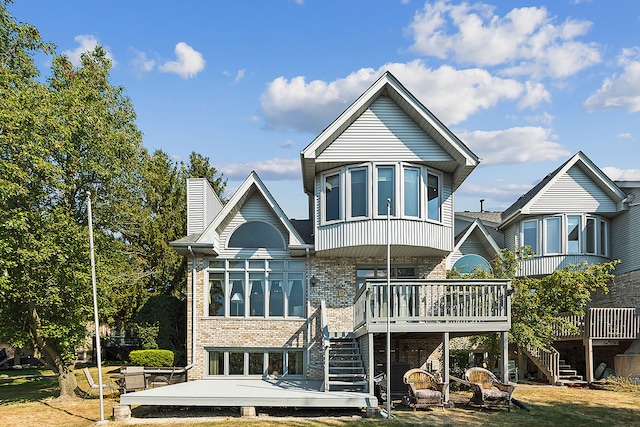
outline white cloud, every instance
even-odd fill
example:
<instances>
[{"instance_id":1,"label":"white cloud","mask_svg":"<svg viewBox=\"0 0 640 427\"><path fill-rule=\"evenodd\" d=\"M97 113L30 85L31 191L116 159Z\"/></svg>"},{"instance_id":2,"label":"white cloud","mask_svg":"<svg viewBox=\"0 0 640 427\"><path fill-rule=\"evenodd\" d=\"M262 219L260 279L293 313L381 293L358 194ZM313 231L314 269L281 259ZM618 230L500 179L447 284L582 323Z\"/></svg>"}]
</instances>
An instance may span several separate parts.
<instances>
[{"instance_id":1,"label":"white cloud","mask_svg":"<svg viewBox=\"0 0 640 427\"><path fill-rule=\"evenodd\" d=\"M634 49L625 49L618 58L618 63L622 66L624 71L619 75L616 74L604 80L601 88L588 98L583 104L583 108L588 111L592 111L611 108L623 108L633 113L640 111L640 48Z\"/></svg>"},{"instance_id":2,"label":"white cloud","mask_svg":"<svg viewBox=\"0 0 640 427\"><path fill-rule=\"evenodd\" d=\"M99 42L94 36L90 35L79 35L73 38L79 45L76 49L72 50L64 50L61 54L66 56L72 64L77 67L81 65L81 57L83 53L91 52L98 46ZM106 57L111 60L112 66L116 66L116 62L108 48L109 47L102 46L106 53Z\"/></svg>"},{"instance_id":3,"label":"white cloud","mask_svg":"<svg viewBox=\"0 0 640 427\"><path fill-rule=\"evenodd\" d=\"M617 135L617 138L622 139L627 139L633 141L635 141L635 139L632 134L627 132L628 133L621 133Z\"/></svg>"},{"instance_id":4,"label":"white cloud","mask_svg":"<svg viewBox=\"0 0 640 427\"><path fill-rule=\"evenodd\" d=\"M284 180L298 180L301 176L300 163L299 159L290 159L274 158L263 161L257 161L239 164L220 164L215 166L217 170L223 173L225 177L231 180L243 180L249 175L251 171L255 171L259 175L262 180L271 180L275 181Z\"/></svg>"},{"instance_id":5,"label":"white cloud","mask_svg":"<svg viewBox=\"0 0 640 427\"><path fill-rule=\"evenodd\" d=\"M622 169L614 167L603 167L602 170L609 178L615 181L640 181L640 169Z\"/></svg>"},{"instance_id":6,"label":"white cloud","mask_svg":"<svg viewBox=\"0 0 640 427\"><path fill-rule=\"evenodd\" d=\"M422 11L417 12L407 29L415 41L410 50L424 55L453 60L459 64L470 64L479 66L506 67L500 71L508 75L529 75L537 79L545 77L562 78L572 75L585 68L600 62L600 54L597 45L578 42L573 39L587 34L591 26L591 22L569 19L557 26L544 7L532 7L514 8L503 17L494 14L494 7L483 3L463 3L454 5L445 0L432 3L427 1Z\"/></svg>"},{"instance_id":7,"label":"white cloud","mask_svg":"<svg viewBox=\"0 0 640 427\"><path fill-rule=\"evenodd\" d=\"M458 202L458 197L471 197L476 198L480 195L488 201L503 202L501 203L497 203L497 205L504 208L509 206L523 194L531 189L533 185L506 183L503 185L499 185L489 186L484 183L477 183L469 181L462 184L458 190L456 190L456 202ZM489 207L489 202L484 205Z\"/></svg>"},{"instance_id":8,"label":"white cloud","mask_svg":"<svg viewBox=\"0 0 640 427\"><path fill-rule=\"evenodd\" d=\"M130 63L133 68L135 74L140 75L152 71L156 64L156 61L148 58L145 52L139 51L135 49L132 49L135 58L131 60Z\"/></svg>"},{"instance_id":9,"label":"white cloud","mask_svg":"<svg viewBox=\"0 0 640 427\"><path fill-rule=\"evenodd\" d=\"M245 77L246 71L245 69L242 69L237 71L234 81L234 83L237 83Z\"/></svg>"},{"instance_id":10,"label":"white cloud","mask_svg":"<svg viewBox=\"0 0 640 427\"><path fill-rule=\"evenodd\" d=\"M486 131L458 132L457 134L466 145L482 159L481 165L510 164L552 160L554 161L571 153L562 147L559 143L552 141L553 137L550 130L542 127L515 127L509 129L497 131Z\"/></svg>"},{"instance_id":11,"label":"white cloud","mask_svg":"<svg viewBox=\"0 0 640 427\"><path fill-rule=\"evenodd\" d=\"M268 127L279 129L292 129L308 132L317 133L327 126L352 102L386 70L391 72L442 121L448 125L464 121L471 115L492 107L504 100L515 100L522 96L522 106L533 106L538 102L550 99L549 95L540 84L525 85L513 79L506 79L494 76L485 70L476 68L460 70L445 65L434 70L425 66L421 59L407 63L388 63L376 70L369 68L364 68L354 72L346 77L329 82L314 80L307 82L303 75L288 79L282 76L269 83L266 90L261 96L261 111L265 118Z\"/></svg>"},{"instance_id":12,"label":"white cloud","mask_svg":"<svg viewBox=\"0 0 640 427\"><path fill-rule=\"evenodd\" d=\"M177 60L168 62L158 68L163 72L179 74L183 79L187 79L193 77L205 68L205 61L200 53L184 42L179 42L175 48L175 52Z\"/></svg>"}]
</instances>

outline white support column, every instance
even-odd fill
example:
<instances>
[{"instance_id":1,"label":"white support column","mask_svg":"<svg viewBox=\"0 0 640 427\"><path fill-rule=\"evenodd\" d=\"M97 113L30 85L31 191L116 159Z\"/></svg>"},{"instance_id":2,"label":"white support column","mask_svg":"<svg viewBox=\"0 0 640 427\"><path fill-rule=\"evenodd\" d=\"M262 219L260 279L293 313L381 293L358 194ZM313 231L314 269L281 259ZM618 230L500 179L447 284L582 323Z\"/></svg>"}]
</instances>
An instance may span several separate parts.
<instances>
[{"instance_id":1,"label":"white support column","mask_svg":"<svg viewBox=\"0 0 640 427\"><path fill-rule=\"evenodd\" d=\"M509 354L508 349L508 332L501 332L501 361L500 365L501 365L500 369L501 373L501 381L506 384L509 380L508 363Z\"/></svg>"},{"instance_id":2,"label":"white support column","mask_svg":"<svg viewBox=\"0 0 640 427\"><path fill-rule=\"evenodd\" d=\"M443 348L443 354L442 379L443 383L448 384L450 381L449 370L450 372L450 348L449 344L450 339L450 335L448 332L444 332L442 336ZM444 400L445 402L449 402L449 387L447 387Z\"/></svg>"},{"instance_id":3,"label":"white support column","mask_svg":"<svg viewBox=\"0 0 640 427\"><path fill-rule=\"evenodd\" d=\"M593 350L593 342L591 338L585 338L584 341L585 350L585 354L586 368L585 366L586 374L586 381L590 383L594 381L594 373Z\"/></svg>"},{"instance_id":4,"label":"white support column","mask_svg":"<svg viewBox=\"0 0 640 427\"><path fill-rule=\"evenodd\" d=\"M368 350L367 355L368 361L368 365L369 393L374 394L375 392L374 378L375 374L374 370L375 368L374 358L375 354L374 343L374 336L372 333L368 333L367 336Z\"/></svg>"}]
</instances>

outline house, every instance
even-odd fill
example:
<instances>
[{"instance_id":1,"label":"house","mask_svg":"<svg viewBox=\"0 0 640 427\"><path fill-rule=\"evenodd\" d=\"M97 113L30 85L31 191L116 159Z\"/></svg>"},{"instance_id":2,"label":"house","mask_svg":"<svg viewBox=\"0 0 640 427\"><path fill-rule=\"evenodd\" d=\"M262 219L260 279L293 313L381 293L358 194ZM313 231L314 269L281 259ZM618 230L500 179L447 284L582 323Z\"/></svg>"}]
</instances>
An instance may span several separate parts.
<instances>
[{"instance_id":1,"label":"house","mask_svg":"<svg viewBox=\"0 0 640 427\"><path fill-rule=\"evenodd\" d=\"M640 182L612 182L583 152L578 152L543 179L496 218L494 213L461 213L456 216L457 227L462 228L471 221L482 222L490 232L481 232L477 226L475 235L463 234L457 246L460 250L450 256L454 259L463 255L483 254L490 243L503 242L499 245L512 251L527 245L533 250L533 257L523 261L518 272L519 276L544 276L569 265L592 264L618 260L622 261L615 269L616 279L607 295L595 295L585 318L566 313L581 332L577 335L571 335L558 331L553 347L548 352L537 349L521 349L552 382L585 377L589 381L600 376L604 365L614 368L619 375L640 374L640 355L632 356L624 353L639 345L640 269L640 254L637 250L637 237L640 230L640 204L636 198L640 192Z\"/></svg>"},{"instance_id":2,"label":"house","mask_svg":"<svg viewBox=\"0 0 640 427\"><path fill-rule=\"evenodd\" d=\"M374 376L392 366L392 385L407 369L420 366L440 372L446 382L449 376L449 338L488 332L501 332L503 369L506 375L507 332L510 327L510 288L506 280L446 280L447 258L458 248L454 224L454 193L479 163L478 157L408 91L392 74L386 72L300 153L304 189L308 198L309 220L289 219L256 173L252 172L226 204L220 202L204 179L188 179L188 235L171 245L188 258L188 359L191 363L190 379L232 378L237 380L263 378L322 381L325 391L374 392ZM490 236L484 224L474 221L469 236ZM488 252L497 250L497 245L483 242ZM390 352L386 351L386 336L391 337Z\"/></svg>"}]
</instances>

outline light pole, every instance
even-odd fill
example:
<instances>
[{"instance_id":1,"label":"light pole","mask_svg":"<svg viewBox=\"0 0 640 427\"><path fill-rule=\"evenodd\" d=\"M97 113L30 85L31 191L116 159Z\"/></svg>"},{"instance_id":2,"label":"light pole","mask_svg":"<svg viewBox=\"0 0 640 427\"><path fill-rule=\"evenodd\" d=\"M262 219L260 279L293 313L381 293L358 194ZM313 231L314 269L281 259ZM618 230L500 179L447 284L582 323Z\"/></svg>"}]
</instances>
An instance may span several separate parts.
<instances>
[{"instance_id":1,"label":"light pole","mask_svg":"<svg viewBox=\"0 0 640 427\"><path fill-rule=\"evenodd\" d=\"M390 317L391 313L391 307L390 309L391 301L390 299L391 295L391 283L390 279L391 275L390 260L390 238L391 234L390 229L390 219L391 199L387 197L387 218L386 222L387 230L387 283L386 291L387 309L387 326L386 349L387 379L387 418L391 419L391 357L390 353L391 343Z\"/></svg>"},{"instance_id":2,"label":"light pole","mask_svg":"<svg viewBox=\"0 0 640 427\"><path fill-rule=\"evenodd\" d=\"M104 422L104 409L103 388L101 362L101 346L99 330L99 324L97 298L96 272L95 265L94 244L92 222L92 215L90 193L91 192L87 191L87 203L88 223L90 246L90 255L92 279L93 301L95 330L96 348L97 357L98 377L100 408L100 422Z\"/></svg>"}]
</instances>

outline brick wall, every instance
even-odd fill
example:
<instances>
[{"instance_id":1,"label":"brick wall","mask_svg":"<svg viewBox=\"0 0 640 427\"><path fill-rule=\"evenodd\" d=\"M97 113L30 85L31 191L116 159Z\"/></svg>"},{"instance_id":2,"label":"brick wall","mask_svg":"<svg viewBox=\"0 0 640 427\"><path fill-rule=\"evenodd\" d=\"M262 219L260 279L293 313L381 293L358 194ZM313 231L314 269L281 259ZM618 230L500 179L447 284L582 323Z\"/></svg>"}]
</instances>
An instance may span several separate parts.
<instances>
[{"instance_id":1,"label":"brick wall","mask_svg":"<svg viewBox=\"0 0 640 427\"><path fill-rule=\"evenodd\" d=\"M636 270L629 272L616 275L614 283L609 286L609 293L604 295L599 293L592 296L592 307L640 307L640 270Z\"/></svg>"}]
</instances>

